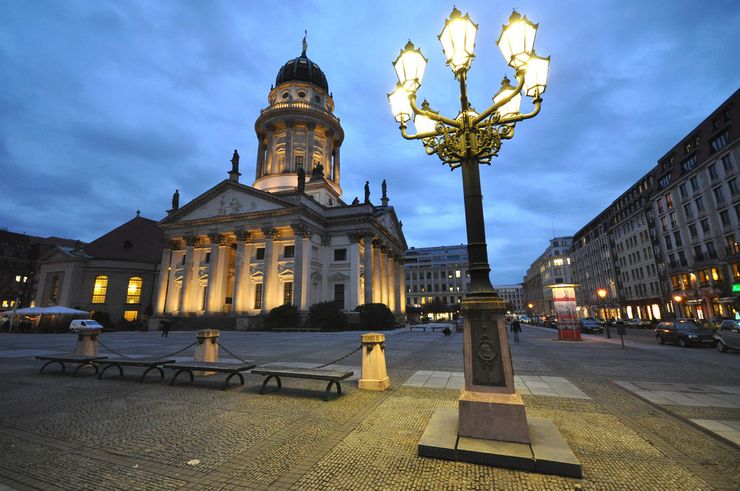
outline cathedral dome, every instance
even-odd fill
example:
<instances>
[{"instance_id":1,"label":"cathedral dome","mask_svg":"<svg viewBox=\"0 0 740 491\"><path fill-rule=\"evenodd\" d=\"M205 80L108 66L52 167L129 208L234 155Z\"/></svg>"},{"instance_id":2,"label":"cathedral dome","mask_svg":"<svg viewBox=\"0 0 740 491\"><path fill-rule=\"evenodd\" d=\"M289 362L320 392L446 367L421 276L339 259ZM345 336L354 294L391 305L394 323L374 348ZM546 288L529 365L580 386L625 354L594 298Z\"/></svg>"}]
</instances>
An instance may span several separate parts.
<instances>
[{"instance_id":1,"label":"cathedral dome","mask_svg":"<svg viewBox=\"0 0 740 491\"><path fill-rule=\"evenodd\" d=\"M280 68L276 78L275 86L288 82L297 81L308 82L313 84L328 92L328 84L325 75L316 63L307 58L306 53L307 45L304 37L302 55L287 62Z\"/></svg>"}]
</instances>

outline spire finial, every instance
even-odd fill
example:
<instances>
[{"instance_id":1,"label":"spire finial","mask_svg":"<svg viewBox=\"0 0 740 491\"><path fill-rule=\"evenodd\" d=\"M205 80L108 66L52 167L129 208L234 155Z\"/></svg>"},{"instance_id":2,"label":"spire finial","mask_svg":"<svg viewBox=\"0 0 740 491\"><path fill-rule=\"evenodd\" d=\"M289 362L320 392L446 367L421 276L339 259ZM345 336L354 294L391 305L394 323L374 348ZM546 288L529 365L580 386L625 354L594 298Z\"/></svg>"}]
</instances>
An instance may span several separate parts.
<instances>
[{"instance_id":1,"label":"spire finial","mask_svg":"<svg viewBox=\"0 0 740 491\"><path fill-rule=\"evenodd\" d=\"M308 45L307 42L307 30L304 30L304 37L302 43L302 54L301 56L305 57Z\"/></svg>"}]
</instances>

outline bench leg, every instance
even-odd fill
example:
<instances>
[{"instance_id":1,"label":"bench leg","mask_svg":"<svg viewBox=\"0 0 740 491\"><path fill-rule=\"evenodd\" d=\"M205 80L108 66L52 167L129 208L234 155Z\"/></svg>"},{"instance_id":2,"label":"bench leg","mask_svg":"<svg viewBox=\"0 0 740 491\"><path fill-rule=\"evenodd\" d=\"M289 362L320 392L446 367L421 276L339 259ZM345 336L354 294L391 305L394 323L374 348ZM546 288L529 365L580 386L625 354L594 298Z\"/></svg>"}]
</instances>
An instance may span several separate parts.
<instances>
[{"instance_id":1,"label":"bench leg","mask_svg":"<svg viewBox=\"0 0 740 491\"><path fill-rule=\"evenodd\" d=\"M98 367L95 363L91 362L84 362L86 363L82 363L77 366L73 373L74 377L80 369L86 366L90 366L93 367L96 375L99 373Z\"/></svg>"},{"instance_id":2,"label":"bench leg","mask_svg":"<svg viewBox=\"0 0 740 491\"><path fill-rule=\"evenodd\" d=\"M222 390L226 390L230 381L232 377L237 376L239 377L241 386L242 385L244 385L244 378L242 374L238 372L232 372L226 379L223 385L223 386Z\"/></svg>"},{"instance_id":3,"label":"bench leg","mask_svg":"<svg viewBox=\"0 0 740 491\"><path fill-rule=\"evenodd\" d=\"M160 374L160 379L161 381L164 377L164 373L162 369L160 367L156 366L152 366L152 367L147 368L143 373L140 378L140 383L143 383L148 373L153 370L158 370Z\"/></svg>"},{"instance_id":4,"label":"bench leg","mask_svg":"<svg viewBox=\"0 0 740 491\"><path fill-rule=\"evenodd\" d=\"M277 383L277 388L280 389L281 387L281 381L279 377L274 375L270 375L266 377L266 378L263 382L260 392L260 394L264 394L265 392L266 387L269 381L274 377Z\"/></svg>"},{"instance_id":5,"label":"bench leg","mask_svg":"<svg viewBox=\"0 0 740 491\"><path fill-rule=\"evenodd\" d=\"M61 366L62 372L66 372L66 368L63 362L55 360L51 360L44 364L41 368L39 373L43 373L44 369L51 364L56 363L57 363Z\"/></svg>"},{"instance_id":6,"label":"bench leg","mask_svg":"<svg viewBox=\"0 0 740 491\"><path fill-rule=\"evenodd\" d=\"M171 381L169 385L174 385L174 383L176 379L180 374L181 373L185 372L189 373L190 377L190 382L194 382L194 376L192 370L186 369L181 369L176 372Z\"/></svg>"},{"instance_id":7,"label":"bench leg","mask_svg":"<svg viewBox=\"0 0 740 491\"><path fill-rule=\"evenodd\" d=\"M336 384L337 390L337 394L342 395L341 388L339 381L330 381L327 386L325 392L325 400L328 401L330 397L331 392L331 388L333 384Z\"/></svg>"},{"instance_id":8,"label":"bench leg","mask_svg":"<svg viewBox=\"0 0 740 491\"><path fill-rule=\"evenodd\" d=\"M123 376L123 371L121 366L109 364L110 365L107 365L102 369L98 375L98 379L100 380L105 372L106 371L110 368L114 366L118 368L119 372L119 376Z\"/></svg>"}]
</instances>

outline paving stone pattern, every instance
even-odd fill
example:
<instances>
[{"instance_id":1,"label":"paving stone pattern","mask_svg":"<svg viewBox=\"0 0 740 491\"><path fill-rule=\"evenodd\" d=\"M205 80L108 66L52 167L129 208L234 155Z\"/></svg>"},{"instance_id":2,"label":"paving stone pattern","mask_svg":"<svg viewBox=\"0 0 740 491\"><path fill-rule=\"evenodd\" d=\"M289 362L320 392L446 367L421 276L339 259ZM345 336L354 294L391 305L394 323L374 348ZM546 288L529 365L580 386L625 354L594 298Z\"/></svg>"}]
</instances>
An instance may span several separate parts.
<instances>
[{"instance_id":1,"label":"paving stone pattern","mask_svg":"<svg viewBox=\"0 0 740 491\"><path fill-rule=\"evenodd\" d=\"M43 353L65 353L73 350L73 335L0 335L0 483L14 489L201 489L573 489L578 484L584 489L731 489L740 487L740 449L725 437L711 432L737 431L738 407L680 404L688 400L718 403L717 395L737 396L740 385L740 356L722 355L712 350L655 349L653 339L634 337L628 350L594 337L583 343L554 342L552 331L525 328L521 343L512 346L517 388L523 395L529 416L551 418L582 463L584 476L581 480L417 457L416 445L436 408L455 408L462 377L462 336L418 331L388 333L385 352L393 386L386 392L359 391L354 380L343 384L346 394L327 403L322 400L325 383L291 379L281 390L258 395L263 376L246 375L246 385L219 391L224 375L199 378L196 384L168 385L155 379L138 384L139 370L127 370L123 377L97 378L57 373L38 375L39 362L28 357ZM233 352L257 363L316 367L358 347L359 333L279 333L224 332L219 340ZM116 351L129 355L151 356L169 353L192 342L194 333L174 332L164 339L157 333L104 333L104 342ZM641 392L678 392L689 399L651 400ZM341 367L359 372L360 353L341 361ZM672 368L657 372L643 367ZM192 357L192 350L177 356Z\"/></svg>"}]
</instances>

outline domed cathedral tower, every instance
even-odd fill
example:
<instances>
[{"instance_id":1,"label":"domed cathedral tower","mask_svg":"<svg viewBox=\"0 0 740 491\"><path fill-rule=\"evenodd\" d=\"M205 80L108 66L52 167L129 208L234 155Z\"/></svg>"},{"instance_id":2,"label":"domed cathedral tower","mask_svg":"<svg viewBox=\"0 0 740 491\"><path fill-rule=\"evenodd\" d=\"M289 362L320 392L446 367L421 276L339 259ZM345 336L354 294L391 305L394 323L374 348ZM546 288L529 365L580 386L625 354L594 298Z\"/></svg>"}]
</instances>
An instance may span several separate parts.
<instances>
[{"instance_id":1,"label":"domed cathedral tower","mask_svg":"<svg viewBox=\"0 0 740 491\"><path fill-rule=\"evenodd\" d=\"M298 181L300 175L305 177L305 192L324 206L336 206L341 203L340 170L340 147L344 138L344 133L338 118L333 114L334 104L325 75L316 63L306 57L307 44L304 36L303 50L300 56L285 63L278 72L275 84L268 96L269 106L262 110L255 124L259 144L256 165L256 174L253 187L268 192L294 191L299 188Z\"/></svg>"}]
</instances>

